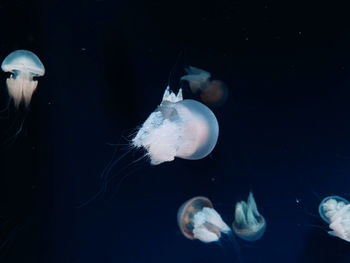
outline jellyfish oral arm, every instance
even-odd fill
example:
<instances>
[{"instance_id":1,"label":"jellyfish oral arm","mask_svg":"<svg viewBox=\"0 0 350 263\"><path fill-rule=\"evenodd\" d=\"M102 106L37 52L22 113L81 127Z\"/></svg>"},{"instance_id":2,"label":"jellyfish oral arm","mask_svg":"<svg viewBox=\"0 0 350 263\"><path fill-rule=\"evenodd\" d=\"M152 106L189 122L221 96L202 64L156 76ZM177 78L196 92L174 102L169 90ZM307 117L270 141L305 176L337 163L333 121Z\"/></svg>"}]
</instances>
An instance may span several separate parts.
<instances>
[{"instance_id":1,"label":"jellyfish oral arm","mask_svg":"<svg viewBox=\"0 0 350 263\"><path fill-rule=\"evenodd\" d=\"M209 231L208 229L203 226L196 228L193 231L194 237L205 243L208 243L218 241L220 236L214 233Z\"/></svg>"},{"instance_id":2,"label":"jellyfish oral arm","mask_svg":"<svg viewBox=\"0 0 350 263\"><path fill-rule=\"evenodd\" d=\"M15 106L17 109L22 100L24 100L26 107L28 107L30 103L33 94L37 87L38 83L38 81L34 81L30 76L22 74L23 75L19 75L15 78L11 77L6 80L6 82L8 90L9 95L14 99Z\"/></svg>"},{"instance_id":3,"label":"jellyfish oral arm","mask_svg":"<svg viewBox=\"0 0 350 263\"><path fill-rule=\"evenodd\" d=\"M193 219L194 230L193 231L194 237L206 243L210 242L217 241L221 238L221 232L226 234L230 232L230 228L224 222L219 214L212 208L204 207L200 212L196 213Z\"/></svg>"},{"instance_id":4,"label":"jellyfish oral arm","mask_svg":"<svg viewBox=\"0 0 350 263\"><path fill-rule=\"evenodd\" d=\"M162 102L158 107L146 120L132 141L132 145L137 148L144 148L151 160L151 164L156 165L165 162L173 161L175 157L191 160L196 160L201 159L208 155L212 151L216 144L218 136L218 124L215 115L205 105L193 100L183 100L181 91L176 95L167 88L164 93Z\"/></svg>"},{"instance_id":5,"label":"jellyfish oral arm","mask_svg":"<svg viewBox=\"0 0 350 263\"><path fill-rule=\"evenodd\" d=\"M173 92L171 91L169 86L168 85L163 95L162 101L161 103L165 102L166 101L172 102L174 103L183 100L182 89L180 88L177 95Z\"/></svg>"},{"instance_id":6,"label":"jellyfish oral arm","mask_svg":"<svg viewBox=\"0 0 350 263\"><path fill-rule=\"evenodd\" d=\"M346 241L350 242L350 204L343 206L338 212L333 215L331 219L331 223L329 226L333 231L328 232L330 235L338 237Z\"/></svg>"},{"instance_id":7,"label":"jellyfish oral arm","mask_svg":"<svg viewBox=\"0 0 350 263\"><path fill-rule=\"evenodd\" d=\"M171 143L177 140L177 126L164 119L160 111L154 111L148 118L140 129L135 137L132 141L133 145L137 148L143 147L147 150L147 154L150 158L152 165L157 165L164 162L169 161L173 161L175 157L176 153L176 147Z\"/></svg>"}]
</instances>

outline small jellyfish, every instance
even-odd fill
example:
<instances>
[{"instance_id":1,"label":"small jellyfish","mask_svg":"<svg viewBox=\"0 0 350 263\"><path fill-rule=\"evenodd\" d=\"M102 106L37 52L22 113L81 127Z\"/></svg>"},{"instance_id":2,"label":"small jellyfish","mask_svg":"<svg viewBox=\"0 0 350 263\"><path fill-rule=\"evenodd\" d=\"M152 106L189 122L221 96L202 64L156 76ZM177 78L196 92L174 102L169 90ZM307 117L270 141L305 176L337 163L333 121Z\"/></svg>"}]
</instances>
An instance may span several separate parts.
<instances>
[{"instance_id":1,"label":"small jellyfish","mask_svg":"<svg viewBox=\"0 0 350 263\"><path fill-rule=\"evenodd\" d=\"M132 141L132 145L137 148L143 148L147 150L147 154L150 158L151 164L156 165L165 162L173 161L175 157L191 160L196 160L201 159L209 155L214 148L218 138L219 129L217 119L211 110L203 104L194 100L187 99L183 100L181 88L176 96L167 86L162 101L158 107L147 119L143 124Z\"/></svg>"},{"instance_id":2,"label":"small jellyfish","mask_svg":"<svg viewBox=\"0 0 350 263\"><path fill-rule=\"evenodd\" d=\"M178 225L183 235L189 239L197 239L205 243L215 242L223 248L227 248L228 255L232 254L232 248L236 253L238 262L242 263L244 262L239 245L236 240L229 226L224 222L219 214L214 209L212 203L208 198L199 196L191 199L186 202L179 208L177 217ZM225 238L222 238L224 233Z\"/></svg>"},{"instance_id":3,"label":"small jellyfish","mask_svg":"<svg viewBox=\"0 0 350 263\"><path fill-rule=\"evenodd\" d=\"M6 82L9 95L14 101L15 107L18 108L21 102L24 101L26 107L28 107L30 103L33 93L37 87L38 81L32 79L35 77L43 76L45 72L44 66L40 60L35 54L30 51L24 50L16 50L7 56L2 63L1 67L4 72L8 72L12 73Z\"/></svg>"},{"instance_id":4,"label":"small jellyfish","mask_svg":"<svg viewBox=\"0 0 350 263\"><path fill-rule=\"evenodd\" d=\"M247 202L243 201L237 203L235 209L235 219L233 223L233 230L236 234L236 235L244 240L249 241L255 241L261 238L265 232L266 226L266 222L263 216L259 214L252 192L250 192L248 198Z\"/></svg>"},{"instance_id":5,"label":"small jellyfish","mask_svg":"<svg viewBox=\"0 0 350 263\"><path fill-rule=\"evenodd\" d=\"M338 237L346 241L350 242L350 206L349 202L345 199L339 196L330 196L323 199L319 206L319 213L322 219L328 224L329 224L329 228L334 231L328 231L328 234Z\"/></svg>"},{"instance_id":6,"label":"small jellyfish","mask_svg":"<svg viewBox=\"0 0 350 263\"><path fill-rule=\"evenodd\" d=\"M211 74L208 72L198 68L191 66L185 69L187 75L181 76L181 80L188 81L190 87L193 93L200 92L200 97L203 102L211 105L218 106L224 104L227 98L228 92L226 85L222 81L218 80L210 80Z\"/></svg>"},{"instance_id":7,"label":"small jellyfish","mask_svg":"<svg viewBox=\"0 0 350 263\"><path fill-rule=\"evenodd\" d=\"M182 76L180 80L185 80L189 82L189 85L193 93L195 93L200 90L204 90L209 87L208 86L210 81L209 80L211 76L212 75L208 72L204 70L191 66L187 67L189 68L185 68L187 75Z\"/></svg>"},{"instance_id":8,"label":"small jellyfish","mask_svg":"<svg viewBox=\"0 0 350 263\"><path fill-rule=\"evenodd\" d=\"M228 225L224 222L219 214L215 211L211 202L208 198L199 196L200 197L195 197L185 202L179 209L177 218L180 229L184 236L190 239L198 239L201 241L206 243L218 241L222 234L227 234L231 231Z\"/></svg>"}]
</instances>

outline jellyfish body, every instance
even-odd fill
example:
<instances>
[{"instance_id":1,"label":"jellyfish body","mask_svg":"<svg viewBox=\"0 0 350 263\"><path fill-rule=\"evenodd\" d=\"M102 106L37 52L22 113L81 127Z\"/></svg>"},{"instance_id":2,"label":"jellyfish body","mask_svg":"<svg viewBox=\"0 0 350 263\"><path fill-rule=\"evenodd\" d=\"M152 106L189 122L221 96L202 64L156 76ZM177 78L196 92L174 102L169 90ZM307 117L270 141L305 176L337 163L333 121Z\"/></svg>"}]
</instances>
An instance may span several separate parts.
<instances>
[{"instance_id":1,"label":"jellyfish body","mask_svg":"<svg viewBox=\"0 0 350 263\"><path fill-rule=\"evenodd\" d=\"M220 215L215 211L211 202L208 198L199 196L191 199L184 203L179 209L177 218L179 227L184 236L190 239L198 239L201 241L206 243L218 241L222 234L228 234L231 230L222 219Z\"/></svg>"},{"instance_id":2,"label":"jellyfish body","mask_svg":"<svg viewBox=\"0 0 350 263\"><path fill-rule=\"evenodd\" d=\"M4 72L10 72L11 76L6 80L8 92L10 97L14 100L15 107L18 108L22 100L27 108L30 103L33 93L36 89L39 81L33 80L33 77L43 76L45 74L45 70L44 66L40 60L35 54L30 51L24 50L16 50L7 56L2 63L1 67Z\"/></svg>"},{"instance_id":3,"label":"jellyfish body","mask_svg":"<svg viewBox=\"0 0 350 263\"><path fill-rule=\"evenodd\" d=\"M236 235L244 240L249 241L256 241L262 237L266 229L266 222L263 216L258 212L254 197L250 191L247 202L243 201L237 203L235 209L235 219L233 223L233 230L236 234Z\"/></svg>"},{"instance_id":4,"label":"jellyfish body","mask_svg":"<svg viewBox=\"0 0 350 263\"><path fill-rule=\"evenodd\" d=\"M345 199L339 196L331 196L323 199L319 207L319 213L321 217L325 222L329 224L329 228L334 231L328 231L328 234L338 237L346 241L350 242L350 206L349 202Z\"/></svg>"},{"instance_id":5,"label":"jellyfish body","mask_svg":"<svg viewBox=\"0 0 350 263\"><path fill-rule=\"evenodd\" d=\"M194 93L200 90L205 90L209 85L209 80L211 76L212 75L208 72L204 70L191 66L187 68L185 68L187 75L182 76L181 79L182 80L188 81L191 89Z\"/></svg>"},{"instance_id":6,"label":"jellyfish body","mask_svg":"<svg viewBox=\"0 0 350 263\"><path fill-rule=\"evenodd\" d=\"M201 92L200 93L201 100L205 103L218 106L223 104L226 101L228 92L226 85L222 81L218 80L210 80L211 74L204 70L195 67L189 66L191 67L185 68L187 75L181 76L181 80L187 81L193 93Z\"/></svg>"},{"instance_id":7,"label":"jellyfish body","mask_svg":"<svg viewBox=\"0 0 350 263\"><path fill-rule=\"evenodd\" d=\"M217 142L219 130L217 119L211 110L201 103L194 100L183 100L181 88L176 96L167 86L163 96L163 100L156 110L149 116L132 140L132 145L137 148L143 148L147 150L147 154L150 158L151 164L156 165L169 161L173 161L175 157L191 160L196 160L204 158L211 153Z\"/></svg>"}]
</instances>

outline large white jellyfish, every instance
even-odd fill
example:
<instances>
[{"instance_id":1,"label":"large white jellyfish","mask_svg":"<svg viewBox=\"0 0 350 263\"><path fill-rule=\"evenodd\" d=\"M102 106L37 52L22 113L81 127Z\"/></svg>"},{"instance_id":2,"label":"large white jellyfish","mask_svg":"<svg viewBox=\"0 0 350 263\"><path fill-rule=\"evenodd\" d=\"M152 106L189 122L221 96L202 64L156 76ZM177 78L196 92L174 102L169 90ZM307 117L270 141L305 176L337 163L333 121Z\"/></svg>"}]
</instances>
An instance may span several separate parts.
<instances>
[{"instance_id":1,"label":"large white jellyfish","mask_svg":"<svg viewBox=\"0 0 350 263\"><path fill-rule=\"evenodd\" d=\"M319 206L319 213L322 219L328 224L329 224L329 228L333 230L328 232L330 235L338 237L346 241L350 242L350 206L349 202L345 199L339 196L330 196L323 199Z\"/></svg>"},{"instance_id":2,"label":"large white jellyfish","mask_svg":"<svg viewBox=\"0 0 350 263\"><path fill-rule=\"evenodd\" d=\"M202 159L211 153L217 142L219 130L217 119L211 110L201 103L194 100L187 99L183 100L181 88L176 96L167 86L162 101L158 107L147 119L143 124L132 141L132 145L137 148L143 148L147 150L147 154L150 158L151 164L156 165L165 162L173 161L175 157L192 160Z\"/></svg>"},{"instance_id":3,"label":"large white jellyfish","mask_svg":"<svg viewBox=\"0 0 350 263\"><path fill-rule=\"evenodd\" d=\"M4 72L11 72L10 78L8 78L6 82L9 95L14 101L15 107L18 108L21 102L24 101L26 107L28 107L30 103L33 93L36 89L38 84L38 80L33 80L33 77L43 76L45 74L45 70L44 66L40 60L33 52L26 50L16 50L7 56L2 63L1 67Z\"/></svg>"},{"instance_id":4,"label":"large white jellyfish","mask_svg":"<svg viewBox=\"0 0 350 263\"><path fill-rule=\"evenodd\" d=\"M256 204L252 192L250 192L248 198L247 202L243 201L237 203L235 209L235 218L233 224L233 230L236 234L236 235L244 240L249 241L255 241L261 238L265 232L266 226L266 222L263 216L258 212Z\"/></svg>"},{"instance_id":5,"label":"large white jellyfish","mask_svg":"<svg viewBox=\"0 0 350 263\"><path fill-rule=\"evenodd\" d=\"M222 234L227 234L231 231L228 225L224 222L219 214L215 211L211 202L208 198L199 196L200 197L195 197L185 202L179 209L177 218L180 229L184 236L190 239L198 239L201 241L206 243L218 241Z\"/></svg>"},{"instance_id":6,"label":"large white jellyfish","mask_svg":"<svg viewBox=\"0 0 350 263\"><path fill-rule=\"evenodd\" d=\"M201 159L209 155L214 148L218 138L219 129L217 119L211 110L203 104L194 100L187 99L183 100L181 88L176 96L167 86L162 101L155 111L151 113L138 131L136 135L131 142L131 146L137 148L142 148L146 150L146 156L148 156L152 165L157 165L166 162L173 161L175 157L191 160L196 160ZM101 175L103 187L90 199L81 203L80 207L85 205L105 191L112 179L118 179L117 176L123 171L124 175L119 178L118 189L123 180L133 172L125 172L130 166L141 160L144 156L128 164L122 168L113 176L109 175L114 166L132 151L131 147L127 152L118 157L113 156L112 160L108 163Z\"/></svg>"}]
</instances>

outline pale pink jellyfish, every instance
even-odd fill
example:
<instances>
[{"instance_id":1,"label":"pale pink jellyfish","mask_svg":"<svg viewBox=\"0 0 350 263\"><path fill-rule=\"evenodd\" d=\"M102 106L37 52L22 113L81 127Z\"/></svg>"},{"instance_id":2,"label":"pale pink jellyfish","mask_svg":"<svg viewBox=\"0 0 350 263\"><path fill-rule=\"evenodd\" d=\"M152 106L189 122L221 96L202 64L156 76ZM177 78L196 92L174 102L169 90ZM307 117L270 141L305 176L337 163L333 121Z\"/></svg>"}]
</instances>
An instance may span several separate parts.
<instances>
[{"instance_id":1,"label":"pale pink jellyfish","mask_svg":"<svg viewBox=\"0 0 350 263\"><path fill-rule=\"evenodd\" d=\"M190 239L197 239L205 243L214 242L219 240L222 234L229 234L231 230L228 225L224 222L219 214L215 211L211 202L208 198L199 196L191 199L185 202L179 209L177 218L179 227L181 231L184 236Z\"/></svg>"},{"instance_id":2,"label":"pale pink jellyfish","mask_svg":"<svg viewBox=\"0 0 350 263\"><path fill-rule=\"evenodd\" d=\"M218 212L214 208L211 202L208 198L201 196L197 196L187 201L179 208L177 216L178 225L183 235L187 238L193 240L197 239L205 243L217 243L231 254L232 248L237 254L238 260L240 263L244 262L239 246L232 233L232 231L229 226L225 223Z\"/></svg>"},{"instance_id":3,"label":"pale pink jellyfish","mask_svg":"<svg viewBox=\"0 0 350 263\"><path fill-rule=\"evenodd\" d=\"M24 106L28 107L30 103L33 93L37 89L38 81L32 78L42 76L45 74L45 70L44 66L40 60L33 52L26 50L16 50L7 56L2 63L1 67L4 72L9 72L11 73L10 77L6 80L8 92L10 97L14 100L15 107L18 108L22 101L26 105Z\"/></svg>"},{"instance_id":4,"label":"pale pink jellyfish","mask_svg":"<svg viewBox=\"0 0 350 263\"><path fill-rule=\"evenodd\" d=\"M191 160L196 160L204 158L211 153L217 142L219 130L217 119L211 110L203 104L197 101L188 99L183 100L181 88L176 96L168 87L164 93L162 101L158 107L147 119L143 124L132 141L132 145L137 148L145 148L152 164L155 165L165 162L173 161L175 157Z\"/></svg>"}]
</instances>

